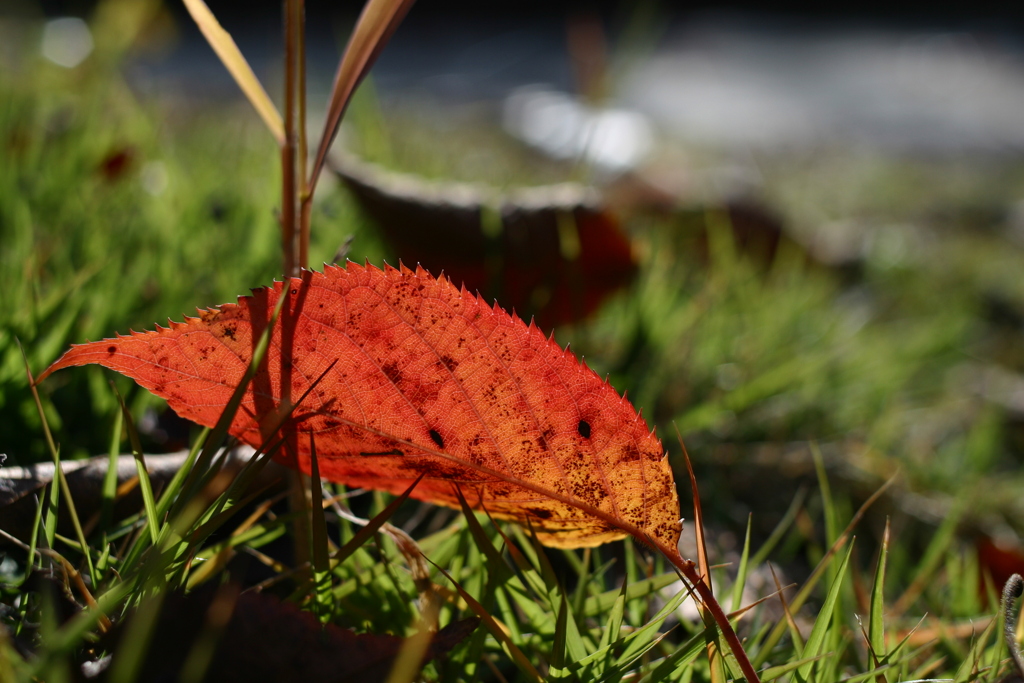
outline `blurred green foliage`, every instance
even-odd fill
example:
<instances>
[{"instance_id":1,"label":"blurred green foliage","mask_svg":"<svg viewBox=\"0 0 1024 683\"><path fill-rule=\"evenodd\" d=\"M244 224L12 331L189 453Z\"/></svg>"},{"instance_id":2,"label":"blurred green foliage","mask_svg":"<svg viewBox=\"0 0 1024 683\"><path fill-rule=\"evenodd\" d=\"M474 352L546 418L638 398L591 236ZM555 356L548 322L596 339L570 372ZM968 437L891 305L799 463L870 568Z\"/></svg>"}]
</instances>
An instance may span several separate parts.
<instances>
[{"instance_id":1,"label":"blurred green foliage","mask_svg":"<svg viewBox=\"0 0 1024 683\"><path fill-rule=\"evenodd\" d=\"M42 458L39 420L31 401L17 340L21 341L36 374L71 344L146 329L226 301L280 276L279 233L274 213L279 193L279 160L272 140L241 104L163 101L139 97L118 72L91 61L76 70L65 70L36 58L17 71L0 70L0 133L6 161L0 167L0 283L5 304L0 310L0 444L17 463ZM56 377L44 389L55 401L50 421L71 453L100 453L116 406L106 382L112 375L92 368ZM317 208L313 256L328 261L347 236L366 230L345 199L327 190ZM358 240L351 257L381 259L379 246L371 238ZM116 378L138 409L155 402Z\"/></svg>"}]
</instances>

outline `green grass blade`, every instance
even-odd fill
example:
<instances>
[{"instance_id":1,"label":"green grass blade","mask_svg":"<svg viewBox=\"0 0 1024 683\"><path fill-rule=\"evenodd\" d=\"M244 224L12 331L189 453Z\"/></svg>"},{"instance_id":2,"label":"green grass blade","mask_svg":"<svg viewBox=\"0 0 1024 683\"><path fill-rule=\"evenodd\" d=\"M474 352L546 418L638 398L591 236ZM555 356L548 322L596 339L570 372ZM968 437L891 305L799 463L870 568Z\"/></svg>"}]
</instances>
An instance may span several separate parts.
<instances>
[{"instance_id":1,"label":"green grass blade","mask_svg":"<svg viewBox=\"0 0 1024 683\"><path fill-rule=\"evenodd\" d=\"M52 548L55 540L59 506L59 485L55 482L51 480L48 484L46 513L43 525L43 529L44 533L43 538L45 548Z\"/></svg>"},{"instance_id":2,"label":"green grass blade","mask_svg":"<svg viewBox=\"0 0 1024 683\"><path fill-rule=\"evenodd\" d=\"M486 533L473 511L469 506L460 488L456 486L456 493L469 531L475 543L476 548L484 554L489 564L488 567L491 574L499 579L501 585L513 575L511 570L502 556Z\"/></svg>"},{"instance_id":3,"label":"green grass blade","mask_svg":"<svg viewBox=\"0 0 1024 683\"><path fill-rule=\"evenodd\" d=\"M571 605L564 591L560 593L566 612L566 652L573 663L586 657L589 651L593 649L588 643L580 631Z\"/></svg>"},{"instance_id":4,"label":"green grass blade","mask_svg":"<svg viewBox=\"0 0 1024 683\"><path fill-rule=\"evenodd\" d=\"M249 491L250 485L255 477L254 471L260 470L275 454L280 446L280 441L275 447L249 462L237 476L230 486L212 504L195 516L194 523L190 529L183 532L182 528L189 517L187 507L185 513L171 525L175 533L185 533L185 539L189 545L197 546L202 543L248 502L257 498L269 484L258 490ZM203 501L197 501L201 507Z\"/></svg>"},{"instance_id":5,"label":"green grass blade","mask_svg":"<svg viewBox=\"0 0 1024 683\"><path fill-rule=\"evenodd\" d=\"M36 407L41 420L48 447L52 456L54 465L54 479L57 480L60 492L64 497L68 512L79 543L83 550L93 585L98 585L98 579L93 561L87 545L76 507L61 464L59 447L55 444L27 357L18 339L18 346L21 353L27 378ZM53 512L51 523L47 527L47 540L52 548L57 518L57 487L53 487L53 492L51 496L51 504Z\"/></svg>"},{"instance_id":6,"label":"green grass blade","mask_svg":"<svg viewBox=\"0 0 1024 683\"><path fill-rule=\"evenodd\" d=\"M607 616L600 643L599 644L601 648L605 648L619 639L627 598L627 585L624 581L621 589Z\"/></svg>"},{"instance_id":7,"label":"green grass blade","mask_svg":"<svg viewBox=\"0 0 1024 683\"><path fill-rule=\"evenodd\" d=\"M105 530L109 528L112 521L113 508L116 501L118 466L120 451L121 437L124 427L122 410L116 410L114 416L114 425L112 430L110 446L108 453L108 461L107 470L103 479L102 500L99 528Z\"/></svg>"},{"instance_id":8,"label":"green grass blade","mask_svg":"<svg viewBox=\"0 0 1024 683\"><path fill-rule=\"evenodd\" d=\"M669 615L675 612L686 598L690 596L690 591L684 587L673 596L647 624L621 639L623 646L622 654L616 659L616 667L620 670L624 670L630 666L654 645L660 628Z\"/></svg>"},{"instance_id":9,"label":"green grass blade","mask_svg":"<svg viewBox=\"0 0 1024 683\"><path fill-rule=\"evenodd\" d=\"M528 610L532 617L537 614L547 614L556 610L550 603L546 587L536 570L537 559L534 554L532 546L526 539L520 528L516 525L511 527L513 533L521 545L514 544L492 517L492 523L495 529L503 539L505 548L512 560L511 568L515 578L508 584L510 589L514 592L518 591L520 598L519 604L525 607L529 601L534 602L535 608ZM542 605L547 606L546 611Z\"/></svg>"},{"instance_id":10,"label":"green grass blade","mask_svg":"<svg viewBox=\"0 0 1024 683\"><path fill-rule=\"evenodd\" d=\"M874 661L870 664L875 667L886 660L884 621L884 588L886 565L890 535L890 525L887 519L873 581L871 592L868 625L868 641Z\"/></svg>"},{"instance_id":11,"label":"green grass blade","mask_svg":"<svg viewBox=\"0 0 1024 683\"><path fill-rule=\"evenodd\" d=\"M42 519L43 503L39 496L35 496L35 511L28 546L27 565L24 579L27 579L31 573L35 564L35 559L38 540L38 533L42 524ZM43 492L43 499L47 499L45 486Z\"/></svg>"},{"instance_id":12,"label":"green grass blade","mask_svg":"<svg viewBox=\"0 0 1024 683\"><path fill-rule=\"evenodd\" d=\"M832 656L832 653L825 653L812 657L803 657L779 666L769 667L760 673L762 683L774 680L792 671L805 667L813 666L814 663Z\"/></svg>"},{"instance_id":13,"label":"green grass blade","mask_svg":"<svg viewBox=\"0 0 1024 683\"><path fill-rule=\"evenodd\" d=\"M150 538L153 545L158 545L161 525L157 512L154 496L139 437L132 417L119 392L115 391L124 417L139 480L139 485L142 495Z\"/></svg>"},{"instance_id":14,"label":"green grass blade","mask_svg":"<svg viewBox=\"0 0 1024 683\"><path fill-rule=\"evenodd\" d=\"M812 441L810 447L822 500L822 510L825 523L827 545L832 545L839 536L839 528L835 503L832 495L830 483L825 468L822 455L817 443Z\"/></svg>"},{"instance_id":15,"label":"green grass blade","mask_svg":"<svg viewBox=\"0 0 1024 683\"><path fill-rule=\"evenodd\" d=\"M601 637L598 643L597 652L604 652L604 658L592 658L592 664L579 673L584 680L600 680L608 669L614 665L616 647L612 647L621 638L622 622L625 609L627 585L624 581L618 596L610 611L602 621L603 625Z\"/></svg>"},{"instance_id":16,"label":"green grass blade","mask_svg":"<svg viewBox=\"0 0 1024 683\"><path fill-rule=\"evenodd\" d=\"M521 641L523 637L519 624L519 620L513 609L513 605L508 591L504 589L499 589L495 591L495 600L498 606L503 622L508 629L511 637L517 641Z\"/></svg>"},{"instance_id":17,"label":"green grass blade","mask_svg":"<svg viewBox=\"0 0 1024 683\"><path fill-rule=\"evenodd\" d=\"M826 638L832 624L832 618L842 587L849 561L854 545L852 540L847 551L836 571L836 577L831 585L824 603L818 614L811 632L805 645L803 653L806 658L813 658L821 654ZM797 669L798 679L805 681L810 680L809 676L813 667L813 661L807 661Z\"/></svg>"},{"instance_id":18,"label":"green grass blade","mask_svg":"<svg viewBox=\"0 0 1024 683\"><path fill-rule=\"evenodd\" d=\"M996 629L997 622L994 618L979 636L974 641L967 656L963 658L954 678L954 683L965 683L969 681L981 680L980 673L980 664L983 660L985 650L989 641Z\"/></svg>"},{"instance_id":19,"label":"green grass blade","mask_svg":"<svg viewBox=\"0 0 1024 683\"><path fill-rule=\"evenodd\" d=\"M381 512L376 515L363 527L343 546L332 555L331 562L337 564L343 563L354 551L364 545L397 510L406 500L424 476L420 475L404 492L389 503Z\"/></svg>"},{"instance_id":20,"label":"green grass blade","mask_svg":"<svg viewBox=\"0 0 1024 683\"><path fill-rule=\"evenodd\" d=\"M310 537L312 545L311 561L313 568L313 596L314 611L322 623L328 623L331 618L334 604L331 588L331 576L328 552L328 540L326 523L323 506L323 499L314 434L310 431L310 459L311 467L310 480L311 484Z\"/></svg>"},{"instance_id":21,"label":"green grass blade","mask_svg":"<svg viewBox=\"0 0 1024 683\"><path fill-rule=\"evenodd\" d=\"M577 585L573 595L572 606L574 614L581 614L585 599L591 587L591 564L593 552L593 548L586 548L584 551L584 556L582 560L579 559L575 551L567 550L563 551L563 555L570 563L577 576Z\"/></svg>"},{"instance_id":22,"label":"green grass blade","mask_svg":"<svg viewBox=\"0 0 1024 683\"><path fill-rule=\"evenodd\" d=\"M258 548L283 536L288 531L284 524L290 521L287 515L283 515L274 519L270 524L256 524L241 533L233 533L231 537L212 545L206 547L195 555L196 558L209 559L215 556L222 551L244 545L254 548Z\"/></svg>"},{"instance_id":23,"label":"green grass blade","mask_svg":"<svg viewBox=\"0 0 1024 683\"><path fill-rule=\"evenodd\" d=\"M680 645L672 654L665 658L654 667L647 676L641 679L641 683L674 683L681 680L684 675L688 672L692 673L692 665L701 653L705 651L705 642L703 634L699 633Z\"/></svg>"},{"instance_id":24,"label":"green grass blade","mask_svg":"<svg viewBox=\"0 0 1024 683\"><path fill-rule=\"evenodd\" d=\"M587 648L580 633L574 614L566 599L565 591L558 578L544 548L537 539L531 527L529 538L539 565L541 577L544 583L552 610L561 610L564 603L567 616L566 623L566 646L571 661L578 661L587 656Z\"/></svg>"},{"instance_id":25,"label":"green grass blade","mask_svg":"<svg viewBox=\"0 0 1024 683\"><path fill-rule=\"evenodd\" d=\"M731 602L731 611L734 612L741 608L742 602L742 595L745 587L749 564L749 559L751 535L751 529L753 516L749 513L744 543L736 579L732 589Z\"/></svg>"},{"instance_id":26,"label":"green grass blade","mask_svg":"<svg viewBox=\"0 0 1024 683\"><path fill-rule=\"evenodd\" d=\"M188 475L192 470L198 457L199 453L210 433L210 428L204 427L194 442L186 459L182 466L175 474L161 494L156 506L157 515L161 518L167 514L181 490Z\"/></svg>"},{"instance_id":27,"label":"green grass blade","mask_svg":"<svg viewBox=\"0 0 1024 683\"><path fill-rule=\"evenodd\" d=\"M504 585L509 597L538 632L550 630L551 611L544 609L543 604L547 602L547 596L542 582L525 554L506 536L501 527L491 519L491 523L502 539L506 550L513 561L513 567L502 561L501 565L508 569L511 573Z\"/></svg>"},{"instance_id":28,"label":"green grass blade","mask_svg":"<svg viewBox=\"0 0 1024 683\"><path fill-rule=\"evenodd\" d=\"M88 544L86 542L84 533L71 493L66 477L62 467L58 466L56 472L64 497L67 503L69 513L77 539L82 549L93 585L98 585L98 578Z\"/></svg>"},{"instance_id":29,"label":"green grass blade","mask_svg":"<svg viewBox=\"0 0 1024 683\"><path fill-rule=\"evenodd\" d=\"M625 596L627 604L640 599L679 581L679 577L673 573L666 573L632 583L625 581L623 586L627 586ZM589 598L585 602L581 617L591 618L609 610L618 599L623 590L614 589ZM633 624L641 620L635 619Z\"/></svg>"},{"instance_id":30,"label":"green grass blade","mask_svg":"<svg viewBox=\"0 0 1024 683\"><path fill-rule=\"evenodd\" d=\"M570 659L567 649L568 613L568 604L564 594L562 594L556 618L555 630L552 642L549 675L549 680L555 680L569 677L569 673L565 668Z\"/></svg>"},{"instance_id":31,"label":"green grass blade","mask_svg":"<svg viewBox=\"0 0 1024 683\"><path fill-rule=\"evenodd\" d=\"M541 682L543 678L535 667L495 620L493 616L448 573L442 568L431 562L452 584L463 599L474 613L479 617L495 639L504 647L505 651L523 674L531 680Z\"/></svg>"},{"instance_id":32,"label":"green grass blade","mask_svg":"<svg viewBox=\"0 0 1024 683\"><path fill-rule=\"evenodd\" d=\"M625 579L632 588L641 581L641 575L639 570L640 562L632 538L627 538L623 541L625 572ZM626 607L630 623L643 623L649 602L647 598L648 593L642 593L631 599L627 599ZM673 574L673 582L679 578Z\"/></svg>"}]
</instances>

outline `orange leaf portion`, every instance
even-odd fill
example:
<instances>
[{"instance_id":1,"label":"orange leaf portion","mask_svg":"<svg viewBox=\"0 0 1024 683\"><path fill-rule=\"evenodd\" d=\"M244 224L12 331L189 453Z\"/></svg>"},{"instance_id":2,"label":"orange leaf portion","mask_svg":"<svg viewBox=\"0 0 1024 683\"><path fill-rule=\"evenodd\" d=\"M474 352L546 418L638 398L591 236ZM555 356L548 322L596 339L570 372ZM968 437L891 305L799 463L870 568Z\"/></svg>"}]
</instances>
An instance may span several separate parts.
<instances>
[{"instance_id":1,"label":"orange leaf portion","mask_svg":"<svg viewBox=\"0 0 1024 683\"><path fill-rule=\"evenodd\" d=\"M331 267L274 285L164 329L75 346L39 378L64 367L97 363L128 376L165 400L180 416L213 426L248 366L255 345L281 293L289 297L265 359L247 391L230 431L243 441L258 446L295 399L335 362L283 427L286 435L314 432L321 476L350 485L402 492L420 475L425 475L412 496L458 509L457 484L474 507L487 509L494 516L532 524L544 544L563 547L592 546L630 534L652 542L675 557L681 527L674 481L661 444L632 406L595 373L533 326L421 269L380 269L349 264L347 268ZM309 438L290 438L285 463L309 472Z\"/></svg>"}]
</instances>

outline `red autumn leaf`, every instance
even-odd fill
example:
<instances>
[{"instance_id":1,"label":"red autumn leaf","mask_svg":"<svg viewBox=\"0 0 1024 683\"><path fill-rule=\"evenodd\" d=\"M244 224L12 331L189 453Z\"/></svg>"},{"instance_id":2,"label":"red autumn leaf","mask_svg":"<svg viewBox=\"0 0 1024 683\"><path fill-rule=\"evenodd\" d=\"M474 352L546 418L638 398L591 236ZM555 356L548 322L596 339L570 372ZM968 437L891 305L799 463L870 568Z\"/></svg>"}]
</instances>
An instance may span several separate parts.
<instances>
[{"instance_id":1,"label":"red autumn leaf","mask_svg":"<svg viewBox=\"0 0 1024 683\"><path fill-rule=\"evenodd\" d=\"M674 557L681 528L675 486L663 447L631 405L595 373L535 327L423 270L349 266L331 267L274 285L166 328L75 346L39 377L65 367L97 363L128 376L162 398L181 416L207 426L214 425L250 362L253 349L283 291L290 297L272 334L270 349L246 393L230 431L241 440L258 447L277 419L319 377L328 371L282 429L290 438L282 460L309 473L309 439L297 435L314 432L321 476L351 485L401 492L422 475L413 497L458 509L457 484L471 504L501 518L531 523L544 543L564 547L591 546L629 534L650 541Z\"/></svg>"}]
</instances>

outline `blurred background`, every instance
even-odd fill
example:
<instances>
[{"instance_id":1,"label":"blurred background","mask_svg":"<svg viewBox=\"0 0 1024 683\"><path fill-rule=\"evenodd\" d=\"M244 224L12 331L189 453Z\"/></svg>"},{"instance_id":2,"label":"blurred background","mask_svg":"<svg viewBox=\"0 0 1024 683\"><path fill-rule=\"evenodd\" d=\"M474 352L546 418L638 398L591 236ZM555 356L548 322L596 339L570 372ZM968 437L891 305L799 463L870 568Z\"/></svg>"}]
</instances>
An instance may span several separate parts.
<instances>
[{"instance_id":1,"label":"blurred background","mask_svg":"<svg viewBox=\"0 0 1024 683\"><path fill-rule=\"evenodd\" d=\"M887 513L908 541L892 552L913 558L942 520L957 527L971 560L1002 576L1024 530L1024 336L1024 9L987 0L923 8L914 3L696 2L472 3L449 1L416 4L354 101L313 216L313 261L422 262L550 329L635 402L678 458L675 423L698 467L706 508L726 553L752 511L760 534L772 530L799 491L817 490L825 474L849 511L894 474L898 477L867 528L879 534ZM46 457L16 338L37 374L70 343L123 333L225 301L281 275L275 220L279 173L275 145L180 5L146 0L7 2L0 9L0 446L14 464ZM67 455L99 454L108 447L116 402L99 367L56 374L42 390ZM210 2L276 101L281 90L280 6L275 2ZM309 2L310 131L318 130L331 77L360 3ZM121 378L113 378L132 401L151 450L172 450L188 443L189 428ZM811 495L801 513L812 518L821 507Z\"/></svg>"}]
</instances>

